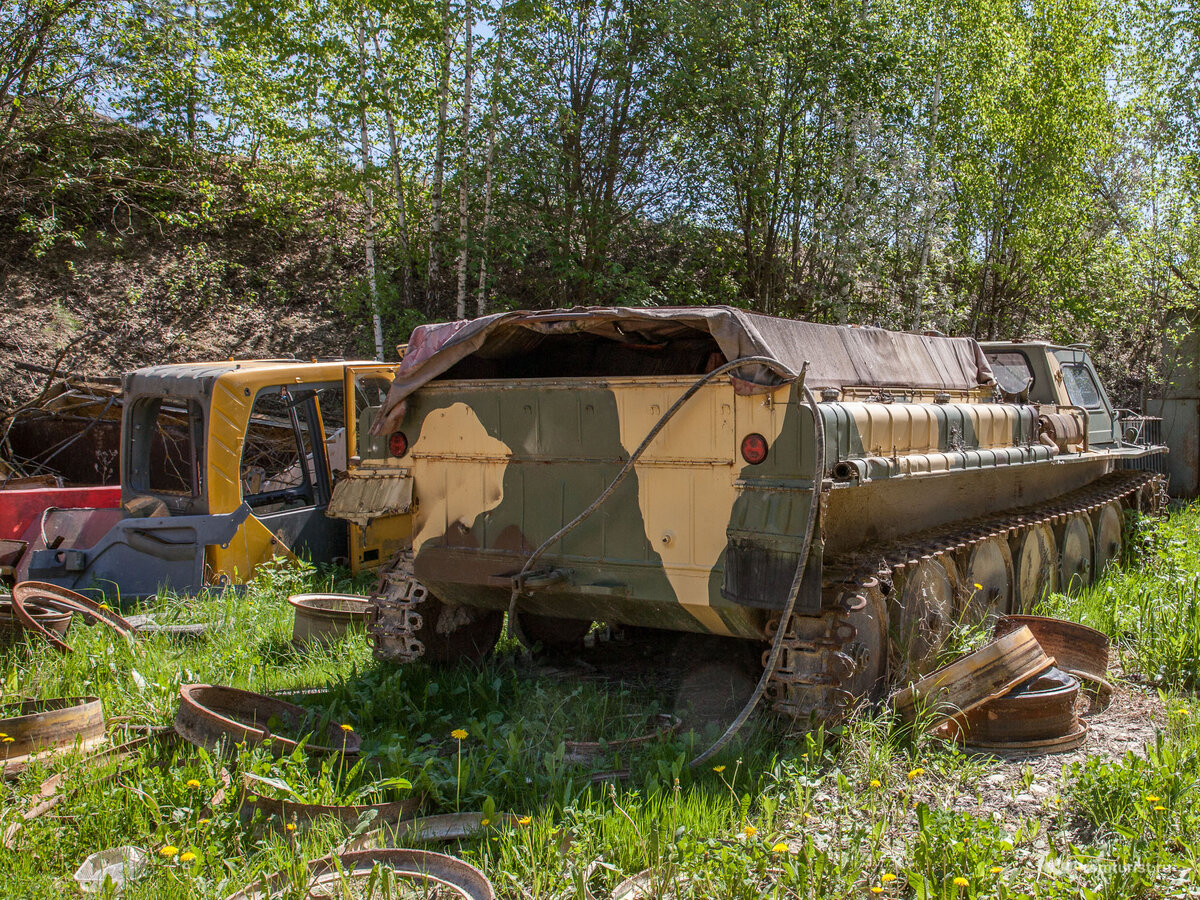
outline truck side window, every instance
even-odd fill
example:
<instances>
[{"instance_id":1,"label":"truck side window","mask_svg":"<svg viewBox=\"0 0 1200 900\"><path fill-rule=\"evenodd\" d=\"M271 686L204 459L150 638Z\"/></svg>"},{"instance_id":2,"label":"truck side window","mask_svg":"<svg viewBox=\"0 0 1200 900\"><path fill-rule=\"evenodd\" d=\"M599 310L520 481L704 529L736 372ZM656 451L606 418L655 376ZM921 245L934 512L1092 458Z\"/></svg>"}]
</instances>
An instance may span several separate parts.
<instances>
[{"instance_id":1,"label":"truck side window","mask_svg":"<svg viewBox=\"0 0 1200 900\"><path fill-rule=\"evenodd\" d=\"M243 498L256 512L267 512L291 507L316 505L315 486L316 478L312 453L310 431L314 428L315 408L310 390L294 397L287 387L271 387L260 391L254 402L244 441L240 470Z\"/></svg>"},{"instance_id":2,"label":"truck side window","mask_svg":"<svg viewBox=\"0 0 1200 900\"><path fill-rule=\"evenodd\" d=\"M202 494L203 474L203 412L198 401L169 398L149 398L138 401L133 411L132 418L134 437L129 475L133 489L151 493L184 497L198 497Z\"/></svg>"},{"instance_id":3,"label":"truck side window","mask_svg":"<svg viewBox=\"0 0 1200 900\"><path fill-rule=\"evenodd\" d=\"M1104 409L1104 404L1101 398L1100 390L1089 370L1085 365L1077 363L1064 363L1061 367L1068 396L1075 405L1091 410Z\"/></svg>"},{"instance_id":4,"label":"truck side window","mask_svg":"<svg viewBox=\"0 0 1200 900\"><path fill-rule=\"evenodd\" d=\"M370 428L383 404L391 385L391 379L375 374L355 375L355 404L356 446L361 457L377 459L388 457L387 438L370 436Z\"/></svg>"}]
</instances>

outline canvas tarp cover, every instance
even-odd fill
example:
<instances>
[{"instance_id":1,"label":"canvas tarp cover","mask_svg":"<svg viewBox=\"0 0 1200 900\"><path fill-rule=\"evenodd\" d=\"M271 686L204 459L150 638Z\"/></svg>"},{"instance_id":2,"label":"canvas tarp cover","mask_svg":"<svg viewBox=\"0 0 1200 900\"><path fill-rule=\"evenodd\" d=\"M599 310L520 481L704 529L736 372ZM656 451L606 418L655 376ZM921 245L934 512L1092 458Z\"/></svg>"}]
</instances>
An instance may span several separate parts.
<instances>
[{"instance_id":1,"label":"canvas tarp cover","mask_svg":"<svg viewBox=\"0 0 1200 900\"><path fill-rule=\"evenodd\" d=\"M667 341L707 331L727 360L756 356L772 358L798 373L808 363L807 385L814 390L860 386L964 391L995 381L980 346L973 339L918 335L875 328L826 325L772 317L728 307L625 308L597 307L531 312L505 312L470 320L419 326L414 331L373 432L385 433L395 428L404 412L403 399L468 356L496 359L534 352L545 335L584 332L617 340ZM767 392L779 386L781 379L761 366L740 370L734 386L741 393ZM562 373L588 377L587 371Z\"/></svg>"}]
</instances>

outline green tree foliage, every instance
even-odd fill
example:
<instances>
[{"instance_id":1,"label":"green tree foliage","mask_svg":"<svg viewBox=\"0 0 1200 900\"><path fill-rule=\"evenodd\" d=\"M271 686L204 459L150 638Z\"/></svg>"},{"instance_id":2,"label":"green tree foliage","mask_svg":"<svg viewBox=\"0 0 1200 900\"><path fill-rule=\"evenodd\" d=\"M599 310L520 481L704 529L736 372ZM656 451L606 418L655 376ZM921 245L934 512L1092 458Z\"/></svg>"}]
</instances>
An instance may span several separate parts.
<instances>
[{"instance_id":1,"label":"green tree foliage","mask_svg":"<svg viewBox=\"0 0 1200 900\"><path fill-rule=\"evenodd\" d=\"M471 0L472 60L468 63L465 0L5 0L0 12L0 165L54 121L99 107L177 147L180 160L218 157L241 177L244 190L210 203L248 203L262 214L318 222L331 198L349 199L359 211L352 238L362 261L362 315L366 326L368 243L388 342L404 339L413 322L452 315L456 299L469 309L606 304L731 303L777 314L1004 337L1024 335L1090 340L1128 384L1154 380L1158 343L1171 323L1190 322L1200 289L1200 12L1179 0L755 0ZM203 193L204 179L174 172L167 179Z\"/></svg>"}]
</instances>

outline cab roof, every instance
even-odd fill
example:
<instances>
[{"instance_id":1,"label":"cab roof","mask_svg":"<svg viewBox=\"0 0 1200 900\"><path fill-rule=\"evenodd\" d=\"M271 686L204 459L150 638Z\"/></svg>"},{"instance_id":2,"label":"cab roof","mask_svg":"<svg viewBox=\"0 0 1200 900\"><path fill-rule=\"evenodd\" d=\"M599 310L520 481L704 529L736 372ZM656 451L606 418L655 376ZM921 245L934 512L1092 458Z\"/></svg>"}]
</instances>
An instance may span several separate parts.
<instances>
[{"instance_id":1,"label":"cab roof","mask_svg":"<svg viewBox=\"0 0 1200 900\"><path fill-rule=\"evenodd\" d=\"M123 380L123 390L127 394L200 397L209 396L218 380L235 385L248 384L283 383L287 381L340 380L347 366L371 364L371 361L340 360L308 362L292 359L254 359L156 365L139 369L127 374Z\"/></svg>"}]
</instances>

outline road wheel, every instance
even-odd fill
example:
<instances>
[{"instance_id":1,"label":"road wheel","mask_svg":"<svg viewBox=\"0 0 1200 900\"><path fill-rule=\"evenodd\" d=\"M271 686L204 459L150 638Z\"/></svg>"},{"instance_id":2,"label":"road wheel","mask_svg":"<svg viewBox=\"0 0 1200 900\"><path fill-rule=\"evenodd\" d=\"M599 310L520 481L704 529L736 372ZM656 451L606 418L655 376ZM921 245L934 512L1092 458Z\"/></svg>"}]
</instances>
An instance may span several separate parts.
<instances>
[{"instance_id":1,"label":"road wheel","mask_svg":"<svg viewBox=\"0 0 1200 900\"><path fill-rule=\"evenodd\" d=\"M1076 514L1069 517L1065 523L1059 527L1056 537L1059 545L1058 585L1060 590L1066 593L1077 593L1091 584L1094 564L1092 531L1091 521L1086 515Z\"/></svg>"},{"instance_id":2,"label":"road wheel","mask_svg":"<svg viewBox=\"0 0 1200 900\"><path fill-rule=\"evenodd\" d=\"M901 682L927 673L935 668L937 654L954 625L957 568L947 556L925 558L911 568L907 567L896 576L895 597L890 614L893 637L892 648L892 670Z\"/></svg>"},{"instance_id":3,"label":"road wheel","mask_svg":"<svg viewBox=\"0 0 1200 900\"><path fill-rule=\"evenodd\" d=\"M539 644L546 650L562 649L580 644L585 635L590 631L592 620L572 619L518 612L517 615L521 633L530 649Z\"/></svg>"},{"instance_id":4,"label":"road wheel","mask_svg":"<svg viewBox=\"0 0 1200 900\"><path fill-rule=\"evenodd\" d=\"M1048 525L1041 523L1025 529L1017 540L1014 561L1015 578L1014 582L1015 592L1013 608L1017 614L1027 614L1049 593L1055 589L1057 569L1057 547L1053 531Z\"/></svg>"},{"instance_id":5,"label":"road wheel","mask_svg":"<svg viewBox=\"0 0 1200 900\"><path fill-rule=\"evenodd\" d=\"M870 583L863 586L861 595L855 598L854 607L842 616L855 630L855 637L847 651L854 664L854 672L841 686L855 697L878 698L886 688L888 679L888 618L887 605L877 580L871 579Z\"/></svg>"},{"instance_id":6,"label":"road wheel","mask_svg":"<svg viewBox=\"0 0 1200 900\"><path fill-rule=\"evenodd\" d=\"M1098 578L1114 560L1119 560L1123 543L1124 520L1120 503L1113 502L1105 505L1093 514L1092 521L1095 539L1095 563L1094 572Z\"/></svg>"},{"instance_id":7,"label":"road wheel","mask_svg":"<svg viewBox=\"0 0 1200 900\"><path fill-rule=\"evenodd\" d=\"M447 604L431 595L417 606L423 623L413 636L424 645L423 660L434 663L454 663L462 661L481 662L494 647L501 633L504 615L502 611Z\"/></svg>"},{"instance_id":8,"label":"road wheel","mask_svg":"<svg viewBox=\"0 0 1200 900\"><path fill-rule=\"evenodd\" d=\"M964 621L974 624L1009 614L1011 607L1014 566L1011 552L1004 538L997 536L982 540L969 550L963 585L964 594L967 598L964 609Z\"/></svg>"}]
</instances>

